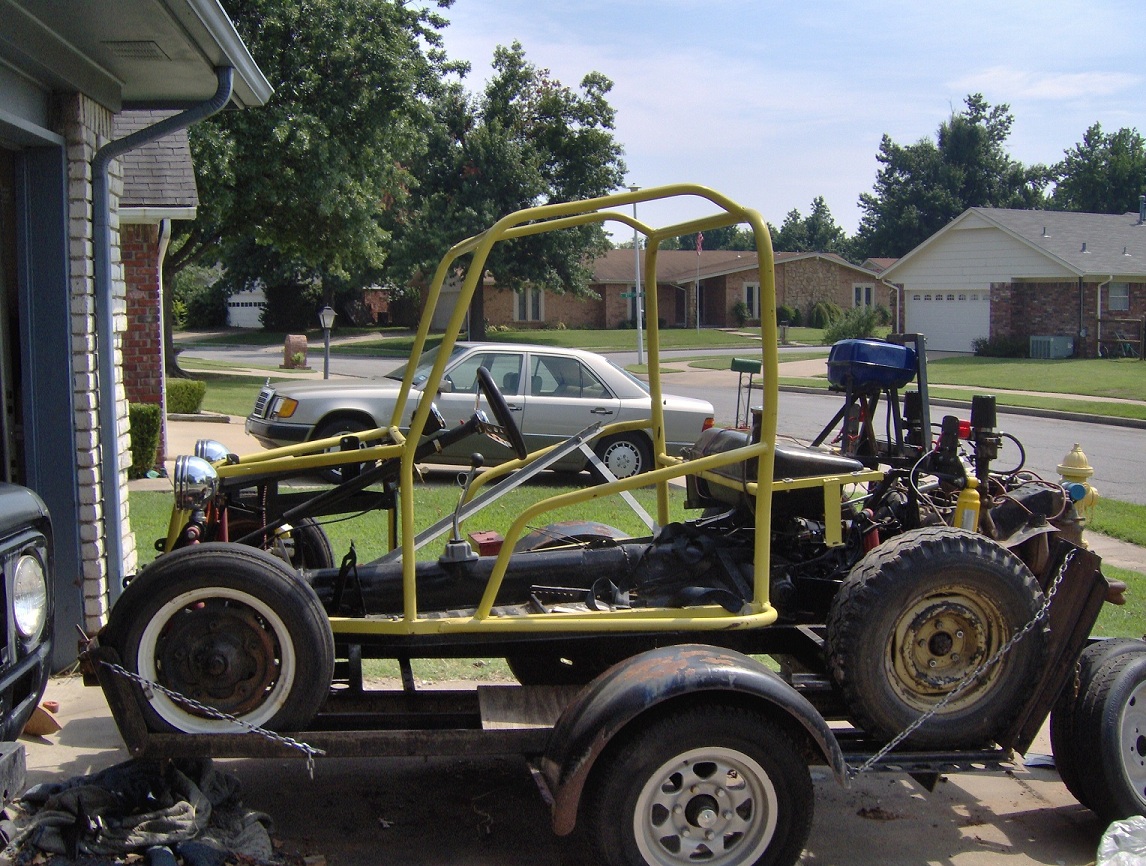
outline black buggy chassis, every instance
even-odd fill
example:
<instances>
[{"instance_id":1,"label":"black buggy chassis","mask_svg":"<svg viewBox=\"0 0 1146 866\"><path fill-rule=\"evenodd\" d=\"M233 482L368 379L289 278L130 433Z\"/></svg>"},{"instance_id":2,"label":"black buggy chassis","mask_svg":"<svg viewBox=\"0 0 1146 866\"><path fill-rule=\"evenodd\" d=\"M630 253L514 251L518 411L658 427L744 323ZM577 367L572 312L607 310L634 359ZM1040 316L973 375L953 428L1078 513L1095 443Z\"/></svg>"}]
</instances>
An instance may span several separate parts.
<instances>
[{"instance_id":1,"label":"black buggy chassis","mask_svg":"<svg viewBox=\"0 0 1146 866\"><path fill-rule=\"evenodd\" d=\"M1095 555L1061 541L1023 559L979 533L895 518L864 530L872 549L840 558L860 517L843 504L845 487L886 484L887 474L848 457L776 448L775 295L770 240L760 215L702 187L680 185L522 211L450 250L430 285L429 309L460 255L474 254L425 392L434 391L493 242L614 219L645 233L649 322L657 322L656 251L662 239L746 221L755 231L760 264L765 403L752 436L687 461L665 452L660 405L659 330L648 330L654 471L541 501L514 520L499 554L479 558L455 534L438 563L416 563L414 471L445 437L483 433L513 438L513 422L488 375L484 390L499 425L479 415L454 431L435 429L431 402L422 400L404 429L412 363L388 428L242 457L216 454L177 466L177 501L163 555L130 583L86 659L133 754L241 756L524 754L553 805L553 829L566 834L579 820L590 824L602 859L611 864L794 863L810 830L813 797L807 763L825 763L842 782L855 767L913 773L927 784L948 769L999 766L1027 748L1056 701L1061 742L1074 760L1102 722L1076 704L1128 699L1146 679L1126 661L1082 650L1108 590ZM658 492L657 525L667 524L669 482L681 477L732 490L745 507L709 518L736 550L719 543L705 556L706 578L692 579L689 523L676 544L655 537L514 550L532 520L552 509L653 484ZM328 541L305 520L345 507L368 501L390 512L392 554L379 563L333 567ZM410 657L516 658L522 685L450 693L416 691L408 669ZM780 579L773 539L798 544L809 533L818 539L807 565L855 563L849 575L808 573L782 610L771 596ZM717 206L719 214L655 230L620 211L629 204L677 195L697 196ZM359 472L334 490L305 500L279 499L276 480L337 464ZM1135 770L1125 758L1119 766L1131 776L1113 805L1075 776L1072 792L1098 812L1142 810ZM400 660L404 689L380 694L364 688L361 661L375 656ZM528 466L521 448L518 459L482 474L474 488ZM614 593L597 589L601 577L625 577ZM417 355L428 337L428 309L414 344ZM261 491L253 509L241 499L248 486ZM751 657L779 658L780 672ZM829 728L828 720L852 720L851 729ZM615 424L585 437L624 432Z\"/></svg>"}]
</instances>

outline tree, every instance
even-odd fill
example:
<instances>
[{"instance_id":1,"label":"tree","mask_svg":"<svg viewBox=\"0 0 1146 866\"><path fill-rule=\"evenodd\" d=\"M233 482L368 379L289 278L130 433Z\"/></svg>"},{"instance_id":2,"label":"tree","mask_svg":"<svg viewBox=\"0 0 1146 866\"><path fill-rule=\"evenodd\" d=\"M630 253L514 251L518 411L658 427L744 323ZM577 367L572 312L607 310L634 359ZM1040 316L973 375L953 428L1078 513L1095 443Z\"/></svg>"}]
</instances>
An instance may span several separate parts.
<instances>
[{"instance_id":1,"label":"tree","mask_svg":"<svg viewBox=\"0 0 1146 866\"><path fill-rule=\"evenodd\" d=\"M740 226L727 226L708 230L703 233L702 250L733 250L748 251L755 250L755 236L751 230ZM660 244L660 249L696 250L696 232L676 238L668 239Z\"/></svg>"},{"instance_id":2,"label":"tree","mask_svg":"<svg viewBox=\"0 0 1146 866\"><path fill-rule=\"evenodd\" d=\"M878 171L873 193L860 194L860 206L863 213L857 237L857 255L863 257L877 255L901 256L925 240L970 206L1033 208L1044 205L1043 191L1050 179L1050 171L1040 164L1026 168L1008 155L1003 147L1014 121L1007 104L991 107L979 93L966 97L964 110L955 113L939 127L935 141L925 138L910 146L900 146L884 134L877 158L882 167Z\"/></svg>"},{"instance_id":3,"label":"tree","mask_svg":"<svg viewBox=\"0 0 1146 866\"><path fill-rule=\"evenodd\" d=\"M390 0L232 0L227 7L235 26L276 91L267 105L256 109L221 113L190 130L201 204L195 222L177 224L165 271L165 285L187 264L222 262L230 285L237 288L256 278L283 286L317 286L329 301L331 282L359 282L381 272L391 238L379 217L383 209L400 200L411 180L408 168L423 150L428 101L440 91L442 75L462 67L445 62L438 31L447 22L429 9ZM453 0L438 0L438 7L447 8Z\"/></svg>"},{"instance_id":4,"label":"tree","mask_svg":"<svg viewBox=\"0 0 1146 866\"><path fill-rule=\"evenodd\" d=\"M414 170L409 200L388 210L386 223L393 233L392 256L386 271L393 285L415 287L430 277L443 254L456 242L483 231L504 215L528 206L604 195L621 185L626 170L613 134L615 111L605 98L613 84L598 72L587 73L577 91L561 84L551 73L528 62L520 42L498 47L493 58L494 75L479 96L470 96L459 83L443 89L432 103L427 148ZM610 247L602 227L593 225L497 244L486 265L500 287L520 291L527 288L556 292L587 292L591 273L587 263ZM484 335L484 309L480 292L475 294L470 310L471 337Z\"/></svg>"},{"instance_id":5,"label":"tree","mask_svg":"<svg viewBox=\"0 0 1146 866\"><path fill-rule=\"evenodd\" d=\"M829 252L846 254L848 245L846 234L843 229L836 224L824 198L818 195L812 202L812 208L807 218L803 217L798 209L792 209L787 215L779 230L773 234L773 245L776 251L795 252Z\"/></svg>"},{"instance_id":6,"label":"tree","mask_svg":"<svg viewBox=\"0 0 1146 866\"><path fill-rule=\"evenodd\" d=\"M1083 141L1065 152L1065 158L1051 169L1057 182L1050 204L1056 209L1093 213L1119 214L1139 211L1139 195L1146 193L1146 143L1137 130L1124 128L1110 134L1104 134L1099 123L1095 123L1084 134Z\"/></svg>"}]
</instances>

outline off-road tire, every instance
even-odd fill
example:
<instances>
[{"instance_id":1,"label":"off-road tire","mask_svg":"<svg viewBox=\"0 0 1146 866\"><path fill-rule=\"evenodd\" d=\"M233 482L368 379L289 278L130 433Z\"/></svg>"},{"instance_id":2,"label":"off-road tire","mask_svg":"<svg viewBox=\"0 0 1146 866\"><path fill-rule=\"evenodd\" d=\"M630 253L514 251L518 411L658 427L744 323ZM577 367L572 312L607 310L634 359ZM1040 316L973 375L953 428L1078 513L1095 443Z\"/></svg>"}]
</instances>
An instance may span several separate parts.
<instances>
[{"instance_id":1,"label":"off-road tire","mask_svg":"<svg viewBox=\"0 0 1146 866\"><path fill-rule=\"evenodd\" d=\"M828 621L829 667L852 718L868 734L882 741L889 741L969 677L1041 611L1045 598L1034 576L1017 557L981 535L945 527L930 527L904 533L872 550L854 567L833 601ZM910 736L907 745L922 748L953 748L986 745L1006 729L1027 700L1038 679L1046 653L1045 625L1038 624L980 679Z\"/></svg>"}]
</instances>

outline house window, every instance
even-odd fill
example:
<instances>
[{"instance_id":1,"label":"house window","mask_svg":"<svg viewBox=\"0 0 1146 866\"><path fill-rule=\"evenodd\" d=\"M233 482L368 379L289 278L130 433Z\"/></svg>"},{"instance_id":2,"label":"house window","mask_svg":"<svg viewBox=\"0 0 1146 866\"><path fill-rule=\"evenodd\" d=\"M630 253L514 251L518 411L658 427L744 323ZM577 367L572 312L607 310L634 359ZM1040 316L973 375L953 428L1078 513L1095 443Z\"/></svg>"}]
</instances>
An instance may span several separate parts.
<instances>
[{"instance_id":1,"label":"house window","mask_svg":"<svg viewBox=\"0 0 1146 866\"><path fill-rule=\"evenodd\" d=\"M543 320L544 315L543 292L539 289L528 289L516 294L514 321L538 322Z\"/></svg>"},{"instance_id":2,"label":"house window","mask_svg":"<svg viewBox=\"0 0 1146 866\"><path fill-rule=\"evenodd\" d=\"M959 293L958 300L962 301L966 301L967 299L967 295L963 293Z\"/></svg>"},{"instance_id":3,"label":"house window","mask_svg":"<svg viewBox=\"0 0 1146 866\"><path fill-rule=\"evenodd\" d=\"M954 301L956 296L952 293L947 295L947 300L950 301Z\"/></svg>"},{"instance_id":4,"label":"house window","mask_svg":"<svg viewBox=\"0 0 1146 866\"><path fill-rule=\"evenodd\" d=\"M1111 311L1129 311L1129 283L1113 283L1109 283L1107 308Z\"/></svg>"},{"instance_id":5,"label":"house window","mask_svg":"<svg viewBox=\"0 0 1146 866\"><path fill-rule=\"evenodd\" d=\"M911 298L915 301L920 301L921 299L921 295L917 293L913 294L913 298Z\"/></svg>"},{"instance_id":6,"label":"house window","mask_svg":"<svg viewBox=\"0 0 1146 866\"><path fill-rule=\"evenodd\" d=\"M749 319L754 319L759 317L759 282L744 283L744 302L746 306Z\"/></svg>"},{"instance_id":7,"label":"house window","mask_svg":"<svg viewBox=\"0 0 1146 866\"><path fill-rule=\"evenodd\" d=\"M970 296L970 300L973 301L977 301L979 298L978 293L972 293Z\"/></svg>"},{"instance_id":8,"label":"house window","mask_svg":"<svg viewBox=\"0 0 1146 866\"><path fill-rule=\"evenodd\" d=\"M874 286L870 284L857 284L853 286L853 306L869 308L873 306L873 300Z\"/></svg>"}]
</instances>

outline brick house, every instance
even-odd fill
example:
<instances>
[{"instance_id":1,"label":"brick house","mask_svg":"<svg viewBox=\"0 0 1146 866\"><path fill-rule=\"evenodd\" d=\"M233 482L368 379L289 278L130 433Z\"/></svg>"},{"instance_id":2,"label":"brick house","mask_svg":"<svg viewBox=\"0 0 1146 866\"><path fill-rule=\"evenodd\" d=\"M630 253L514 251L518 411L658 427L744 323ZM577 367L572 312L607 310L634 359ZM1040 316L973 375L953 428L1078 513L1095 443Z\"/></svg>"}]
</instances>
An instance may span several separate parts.
<instances>
[{"instance_id":1,"label":"brick house","mask_svg":"<svg viewBox=\"0 0 1146 866\"><path fill-rule=\"evenodd\" d=\"M750 319L759 319L759 267L755 251L702 250L699 255L693 250L662 250L657 253L658 267L657 308L659 318L668 326L695 327L698 302L701 327L730 327L736 325L733 308L742 301ZM632 249L613 249L593 262L589 297L545 292L515 293L497 289L494 279L486 279L484 309L488 324L522 327L554 325L559 322L569 327L616 328L636 318L634 291L637 257ZM852 264L833 253L775 253L777 302L807 311L818 301L829 301L845 309L858 305L869 306L881 304L895 309L895 293L874 270Z\"/></svg>"},{"instance_id":2,"label":"brick house","mask_svg":"<svg viewBox=\"0 0 1146 866\"><path fill-rule=\"evenodd\" d=\"M195 219L198 197L186 128L129 152L122 157L123 191L119 201L120 253L125 284L127 325L122 344L124 386L128 403L153 403L161 406L161 432L155 466L162 470L166 456L166 413L163 317L162 265L170 235L171 219ZM113 138L119 139L173 116L174 112L148 111L125 111L113 117Z\"/></svg>"},{"instance_id":3,"label":"brick house","mask_svg":"<svg viewBox=\"0 0 1146 866\"><path fill-rule=\"evenodd\" d=\"M0 24L0 162L0 394L0 478L35 489L50 508L55 529L54 664L59 669L75 661L77 624L94 633L137 562L126 492L130 454L124 350L129 327L127 275L145 282L154 224L121 222L120 199L124 192L121 157L142 144L226 106L241 108L263 105L272 91L217 0L98 0L62 4L7 0ZM182 110L192 111L120 139L113 130L114 117L124 111L139 108Z\"/></svg>"},{"instance_id":4,"label":"brick house","mask_svg":"<svg viewBox=\"0 0 1146 866\"><path fill-rule=\"evenodd\" d=\"M1142 323L1146 314L1146 204L1142 212L1116 215L981 208L969 209L885 270L881 276L902 288L907 330L927 334L929 348L970 353L974 339L991 337L1036 338L1036 346L1053 340L1058 347L1069 347L1078 357L1092 357L1128 342L1141 354Z\"/></svg>"}]
</instances>

